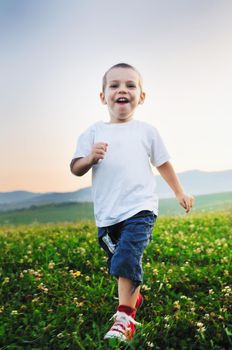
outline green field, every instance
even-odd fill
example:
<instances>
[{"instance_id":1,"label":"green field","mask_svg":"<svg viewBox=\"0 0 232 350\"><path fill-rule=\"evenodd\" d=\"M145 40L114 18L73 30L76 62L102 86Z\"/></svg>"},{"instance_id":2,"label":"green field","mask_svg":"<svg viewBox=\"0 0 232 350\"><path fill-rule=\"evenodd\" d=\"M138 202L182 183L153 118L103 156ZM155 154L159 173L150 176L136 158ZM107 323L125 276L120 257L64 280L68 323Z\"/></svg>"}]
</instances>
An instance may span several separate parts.
<instances>
[{"instance_id":1,"label":"green field","mask_svg":"<svg viewBox=\"0 0 232 350\"><path fill-rule=\"evenodd\" d=\"M93 207L93 203L63 203L59 204L54 204L39 206L34 206L28 209L15 210L6 212L0 212L0 225L11 224L27 224L46 223L69 222L74 222L82 220L94 220ZM220 211L224 210L228 211L232 211L232 192L225 192L227 193L212 194L208 195L196 196L195 205L192 212L201 212ZM159 211L160 215L180 215L184 212L175 199L164 199L160 200L160 207Z\"/></svg>"},{"instance_id":2,"label":"green field","mask_svg":"<svg viewBox=\"0 0 232 350\"><path fill-rule=\"evenodd\" d=\"M105 254L97 244L96 229L92 221L61 224L43 224L0 227L0 350L38 350L67 349L74 350L128 349L207 350L212 349L219 350L232 348L232 290L231 282L232 268L231 262L232 246L232 215L228 213L213 212L206 214L191 214L186 216L158 217L153 234L153 238L144 255L143 263L145 276L142 292L146 301L137 315L137 320L143 324L136 329L136 333L132 342L125 346L113 345L102 339L104 335L111 325L110 318L115 311L117 304L117 289L115 280L107 274Z\"/></svg>"},{"instance_id":3,"label":"green field","mask_svg":"<svg viewBox=\"0 0 232 350\"><path fill-rule=\"evenodd\" d=\"M60 204L54 204L39 206L34 206L30 208L26 209L16 210L5 212L0 212L0 225L11 224L17 225L18 224L33 224L46 223L69 222L74 222L84 220L94 220L93 207L93 203L62 203Z\"/></svg>"}]
</instances>

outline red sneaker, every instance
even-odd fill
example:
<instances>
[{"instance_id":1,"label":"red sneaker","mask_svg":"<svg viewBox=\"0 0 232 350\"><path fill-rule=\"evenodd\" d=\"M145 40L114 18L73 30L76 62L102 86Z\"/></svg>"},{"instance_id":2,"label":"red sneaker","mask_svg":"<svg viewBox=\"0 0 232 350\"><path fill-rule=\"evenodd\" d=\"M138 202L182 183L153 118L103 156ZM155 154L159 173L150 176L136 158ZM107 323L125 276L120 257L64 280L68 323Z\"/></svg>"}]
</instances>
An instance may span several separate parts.
<instances>
[{"instance_id":1,"label":"red sneaker","mask_svg":"<svg viewBox=\"0 0 232 350\"><path fill-rule=\"evenodd\" d=\"M131 315L135 320L137 310L142 306L144 300L142 295L141 292L138 296L135 307L135 312L134 310Z\"/></svg>"},{"instance_id":2,"label":"red sneaker","mask_svg":"<svg viewBox=\"0 0 232 350\"><path fill-rule=\"evenodd\" d=\"M142 306L143 302L143 300L144 300L142 295L141 292L138 296L135 307L137 309Z\"/></svg>"},{"instance_id":3,"label":"red sneaker","mask_svg":"<svg viewBox=\"0 0 232 350\"><path fill-rule=\"evenodd\" d=\"M117 338L115 339L121 340L126 342L132 339L133 336L135 331L135 325L140 325L139 323L135 321L132 317L128 315L124 312L117 311L116 314L110 319L114 319L114 323L110 330L108 331L104 337L104 339Z\"/></svg>"}]
</instances>

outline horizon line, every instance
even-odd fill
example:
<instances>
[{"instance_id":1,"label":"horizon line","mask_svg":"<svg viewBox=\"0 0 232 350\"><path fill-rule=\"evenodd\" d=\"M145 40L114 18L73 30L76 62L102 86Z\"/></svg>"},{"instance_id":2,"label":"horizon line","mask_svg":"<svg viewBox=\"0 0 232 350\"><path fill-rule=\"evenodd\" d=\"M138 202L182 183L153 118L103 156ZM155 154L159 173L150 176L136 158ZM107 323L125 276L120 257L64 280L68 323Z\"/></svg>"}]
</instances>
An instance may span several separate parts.
<instances>
[{"instance_id":1,"label":"horizon line","mask_svg":"<svg viewBox=\"0 0 232 350\"><path fill-rule=\"evenodd\" d=\"M85 189L93 187L91 185L86 187L81 188L71 191L47 191L49 192L39 191L37 192L26 189L19 189L4 191L0 191L1 194L7 193L20 192L24 192L41 194L58 193L60 194L65 193L70 193ZM211 173L216 173L232 171L232 169L218 170L212 171L208 171L196 169L191 169L193 170L188 170L175 173L178 174L182 174L190 172L194 172ZM162 176L158 174L154 176L156 177L160 177Z\"/></svg>"}]
</instances>

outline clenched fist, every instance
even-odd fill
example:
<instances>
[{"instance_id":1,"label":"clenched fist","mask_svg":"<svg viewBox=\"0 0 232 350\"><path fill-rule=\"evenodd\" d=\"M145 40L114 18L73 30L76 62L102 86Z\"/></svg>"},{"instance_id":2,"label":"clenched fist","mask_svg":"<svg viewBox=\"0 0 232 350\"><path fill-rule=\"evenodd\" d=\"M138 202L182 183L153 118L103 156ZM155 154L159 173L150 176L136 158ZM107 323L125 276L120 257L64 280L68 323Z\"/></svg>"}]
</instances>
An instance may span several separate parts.
<instances>
[{"instance_id":1,"label":"clenched fist","mask_svg":"<svg viewBox=\"0 0 232 350\"><path fill-rule=\"evenodd\" d=\"M92 164L97 164L99 160L105 159L104 158L105 154L107 150L108 144L106 143L97 143L93 145L92 150L89 156Z\"/></svg>"}]
</instances>

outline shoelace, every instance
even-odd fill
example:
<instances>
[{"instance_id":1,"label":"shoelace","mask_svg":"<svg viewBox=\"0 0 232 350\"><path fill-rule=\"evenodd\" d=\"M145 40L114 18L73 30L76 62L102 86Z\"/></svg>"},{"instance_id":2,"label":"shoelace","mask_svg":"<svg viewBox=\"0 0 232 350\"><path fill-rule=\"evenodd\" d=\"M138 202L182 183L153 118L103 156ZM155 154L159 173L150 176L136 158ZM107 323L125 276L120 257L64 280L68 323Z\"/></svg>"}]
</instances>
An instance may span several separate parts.
<instances>
[{"instance_id":1,"label":"shoelace","mask_svg":"<svg viewBox=\"0 0 232 350\"><path fill-rule=\"evenodd\" d=\"M138 322L130 316L123 312L117 311L110 319L110 320L114 319L115 322L114 327L122 324L126 327L128 327L130 324L131 323L135 325L140 325L142 324Z\"/></svg>"}]
</instances>

